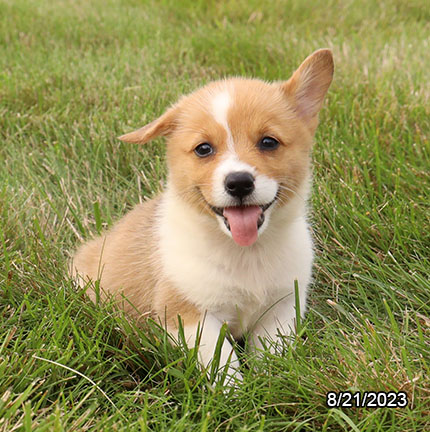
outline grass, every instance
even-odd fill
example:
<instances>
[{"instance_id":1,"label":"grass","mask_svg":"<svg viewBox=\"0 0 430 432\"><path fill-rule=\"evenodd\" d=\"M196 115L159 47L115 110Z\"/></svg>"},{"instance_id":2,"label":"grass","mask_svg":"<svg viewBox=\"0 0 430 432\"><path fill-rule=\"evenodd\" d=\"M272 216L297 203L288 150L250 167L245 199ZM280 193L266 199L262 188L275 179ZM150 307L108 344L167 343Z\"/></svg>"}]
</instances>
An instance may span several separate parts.
<instances>
[{"instance_id":1,"label":"grass","mask_svg":"<svg viewBox=\"0 0 430 432\"><path fill-rule=\"evenodd\" d=\"M289 1L151 1L125 0L65 1L0 1L0 431L136 430L141 431L430 431L430 204L430 69L429 8L426 0ZM196 366L195 351L170 346L164 333L153 324L139 329L110 305L92 305L82 292L74 290L65 274L67 258L78 243L110 225L140 200L154 195L161 188L165 175L163 143L158 141L140 148L119 143L115 137L155 118L180 95L216 78L238 74L273 80L287 78L300 61L318 47L332 47L336 63L336 75L321 116L314 152L313 223L317 254L309 313L301 324L302 335L280 356L265 355L261 360L243 353L244 385L227 395L220 385L212 387ZM371 391L407 391L408 408L327 408L324 395L329 391Z\"/></svg>"}]
</instances>

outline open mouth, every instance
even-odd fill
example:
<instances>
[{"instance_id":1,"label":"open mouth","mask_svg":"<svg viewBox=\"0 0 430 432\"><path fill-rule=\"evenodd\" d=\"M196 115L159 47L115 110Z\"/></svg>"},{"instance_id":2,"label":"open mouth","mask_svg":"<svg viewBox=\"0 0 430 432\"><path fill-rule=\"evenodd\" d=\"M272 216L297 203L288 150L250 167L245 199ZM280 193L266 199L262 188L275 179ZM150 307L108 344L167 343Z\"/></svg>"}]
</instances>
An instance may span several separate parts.
<instances>
[{"instance_id":1,"label":"open mouth","mask_svg":"<svg viewBox=\"0 0 430 432\"><path fill-rule=\"evenodd\" d=\"M211 206L212 211L223 218L224 223L226 227L231 233L234 241L241 246L248 246L254 243L258 236L258 231L265 221L265 211L277 200L277 195L273 200L268 203L261 205L245 205L225 207L224 208Z\"/></svg>"},{"instance_id":2,"label":"open mouth","mask_svg":"<svg viewBox=\"0 0 430 432\"><path fill-rule=\"evenodd\" d=\"M226 208L211 206L210 207L214 213L222 217L227 229L231 230L230 224L228 219L224 214L226 209L239 209L246 212L247 209L259 207L262 210L258 217L257 222L257 228L260 228L264 222L265 216L264 212L277 200L277 195L273 200L266 204L257 206L258 205L246 205L240 206L224 207Z\"/></svg>"}]
</instances>

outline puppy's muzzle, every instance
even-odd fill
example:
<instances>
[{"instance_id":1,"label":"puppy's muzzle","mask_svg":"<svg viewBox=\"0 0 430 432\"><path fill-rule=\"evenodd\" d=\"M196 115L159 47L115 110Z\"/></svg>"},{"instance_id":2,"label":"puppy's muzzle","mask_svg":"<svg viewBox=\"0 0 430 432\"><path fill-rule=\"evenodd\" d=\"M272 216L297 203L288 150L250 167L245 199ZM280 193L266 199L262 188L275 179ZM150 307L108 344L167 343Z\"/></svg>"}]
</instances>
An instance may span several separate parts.
<instances>
[{"instance_id":1,"label":"puppy's muzzle","mask_svg":"<svg viewBox=\"0 0 430 432\"><path fill-rule=\"evenodd\" d=\"M227 175L224 182L224 186L227 193L232 196L241 200L245 197L249 195L254 191L255 187L254 181L255 181L254 177L248 172L244 171L240 171L238 172L234 172Z\"/></svg>"}]
</instances>

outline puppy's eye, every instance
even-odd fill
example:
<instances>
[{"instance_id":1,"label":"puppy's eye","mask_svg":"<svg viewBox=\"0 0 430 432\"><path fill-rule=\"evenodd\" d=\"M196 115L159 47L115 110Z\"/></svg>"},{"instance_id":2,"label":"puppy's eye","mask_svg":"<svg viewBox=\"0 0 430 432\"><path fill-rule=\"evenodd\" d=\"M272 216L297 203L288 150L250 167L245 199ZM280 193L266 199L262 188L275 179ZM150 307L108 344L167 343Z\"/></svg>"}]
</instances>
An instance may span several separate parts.
<instances>
[{"instance_id":1,"label":"puppy's eye","mask_svg":"<svg viewBox=\"0 0 430 432\"><path fill-rule=\"evenodd\" d=\"M278 148L280 144L275 138L266 136L267 137L264 137L259 141L257 145L260 150L265 151L269 151L274 150Z\"/></svg>"},{"instance_id":2,"label":"puppy's eye","mask_svg":"<svg viewBox=\"0 0 430 432\"><path fill-rule=\"evenodd\" d=\"M198 157L203 158L211 155L214 154L215 151L211 144L204 142L206 143L199 144L194 150L195 153Z\"/></svg>"}]
</instances>

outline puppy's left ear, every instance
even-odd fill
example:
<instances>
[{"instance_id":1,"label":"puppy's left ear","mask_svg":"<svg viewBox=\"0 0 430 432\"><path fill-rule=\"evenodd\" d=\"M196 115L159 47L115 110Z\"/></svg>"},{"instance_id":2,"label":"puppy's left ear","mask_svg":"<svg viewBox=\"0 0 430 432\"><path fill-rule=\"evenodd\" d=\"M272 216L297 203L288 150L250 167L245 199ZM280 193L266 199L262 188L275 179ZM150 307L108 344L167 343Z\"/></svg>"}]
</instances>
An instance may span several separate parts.
<instances>
[{"instance_id":1,"label":"puppy's left ear","mask_svg":"<svg viewBox=\"0 0 430 432\"><path fill-rule=\"evenodd\" d=\"M159 136L166 136L170 134L173 130L176 124L177 114L178 109L175 105L167 111L157 119L146 125L141 128L134 131L118 137L119 140L129 143L134 143L143 144Z\"/></svg>"},{"instance_id":2,"label":"puppy's left ear","mask_svg":"<svg viewBox=\"0 0 430 432\"><path fill-rule=\"evenodd\" d=\"M293 102L298 115L306 121L311 121L315 119L322 106L323 100L332 81L334 69L333 57L330 49L321 49L316 51L304 60L304 61L288 81L284 82L281 87L289 99Z\"/></svg>"}]
</instances>

